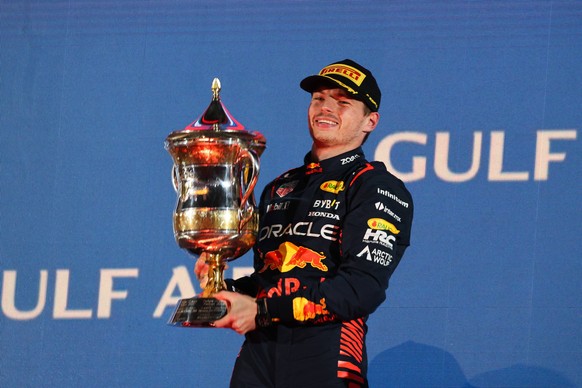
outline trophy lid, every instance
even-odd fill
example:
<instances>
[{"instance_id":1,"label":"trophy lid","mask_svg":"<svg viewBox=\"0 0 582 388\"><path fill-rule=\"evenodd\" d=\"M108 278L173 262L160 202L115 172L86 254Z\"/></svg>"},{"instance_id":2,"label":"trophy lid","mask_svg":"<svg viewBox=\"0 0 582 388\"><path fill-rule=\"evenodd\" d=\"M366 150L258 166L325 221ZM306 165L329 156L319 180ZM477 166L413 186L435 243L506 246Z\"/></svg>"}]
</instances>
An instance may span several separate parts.
<instances>
[{"instance_id":1,"label":"trophy lid","mask_svg":"<svg viewBox=\"0 0 582 388\"><path fill-rule=\"evenodd\" d=\"M226 108L220 98L221 84L219 78L214 78L211 89L212 91L212 99L206 110L199 116L197 120L183 129L187 131L198 130L220 130L224 131L245 130L244 126L234 118Z\"/></svg>"},{"instance_id":2,"label":"trophy lid","mask_svg":"<svg viewBox=\"0 0 582 388\"><path fill-rule=\"evenodd\" d=\"M209 105L206 109L197 119L182 130L173 132L169 135L167 140L181 141L188 140L193 140L199 138L235 138L251 142L253 148L261 154L266 144L266 139L259 131L247 131L243 125L233 117L223 103L220 97L221 84L219 78L214 78L211 88L212 92L212 99Z\"/></svg>"}]
</instances>

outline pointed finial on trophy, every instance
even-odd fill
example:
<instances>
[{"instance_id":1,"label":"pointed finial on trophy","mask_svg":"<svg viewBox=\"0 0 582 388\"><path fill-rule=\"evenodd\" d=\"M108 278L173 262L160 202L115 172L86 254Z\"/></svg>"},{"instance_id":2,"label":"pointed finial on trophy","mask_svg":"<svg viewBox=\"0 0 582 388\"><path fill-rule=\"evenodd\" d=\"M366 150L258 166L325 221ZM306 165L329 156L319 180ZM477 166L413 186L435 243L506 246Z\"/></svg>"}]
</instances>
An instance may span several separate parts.
<instances>
[{"instance_id":1,"label":"pointed finial on trophy","mask_svg":"<svg viewBox=\"0 0 582 388\"><path fill-rule=\"evenodd\" d=\"M226 124L230 121L222 103L221 103L219 94L221 89L221 84L219 78L214 78L212 82L211 91L212 89L212 99L207 109L203 114L201 118L201 124L211 125L212 129L216 131L221 129Z\"/></svg>"},{"instance_id":2,"label":"pointed finial on trophy","mask_svg":"<svg viewBox=\"0 0 582 388\"><path fill-rule=\"evenodd\" d=\"M220 98L221 84L219 78L214 78L211 85L212 99L206 110L199 116L197 120L187 126L183 131L222 131L220 132L246 131L245 127L233 117L224 105Z\"/></svg>"},{"instance_id":3,"label":"pointed finial on trophy","mask_svg":"<svg viewBox=\"0 0 582 388\"><path fill-rule=\"evenodd\" d=\"M221 89L221 84L219 79L218 78L214 78L212 82L212 86L211 87L213 95L213 100L215 101L217 101L221 98L219 98L219 94Z\"/></svg>"}]
</instances>

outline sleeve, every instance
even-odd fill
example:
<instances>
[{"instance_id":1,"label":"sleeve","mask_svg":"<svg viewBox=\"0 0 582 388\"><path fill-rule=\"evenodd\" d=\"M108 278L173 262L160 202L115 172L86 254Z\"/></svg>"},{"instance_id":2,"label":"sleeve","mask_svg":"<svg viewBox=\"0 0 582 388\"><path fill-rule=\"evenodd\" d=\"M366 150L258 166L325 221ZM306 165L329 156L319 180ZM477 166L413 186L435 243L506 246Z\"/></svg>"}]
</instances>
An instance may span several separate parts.
<instances>
[{"instance_id":1,"label":"sleeve","mask_svg":"<svg viewBox=\"0 0 582 388\"><path fill-rule=\"evenodd\" d=\"M253 279L249 276L245 276L237 279L225 279L226 287L228 291L236 292L250 296L255 297L259 291L257 283L253 281Z\"/></svg>"},{"instance_id":2,"label":"sleeve","mask_svg":"<svg viewBox=\"0 0 582 388\"><path fill-rule=\"evenodd\" d=\"M390 278L403 256L405 249L409 246L413 212L413 202L410 194L402 182L387 172L376 169L359 177L348 190L348 210L343 223L341 238L341 262L335 275L317 284L312 284L289 297L278 297L267 300L267 304L271 317L282 322L305 321L319 322L332 319L349 320L366 316L373 312L384 301Z\"/></svg>"}]
</instances>

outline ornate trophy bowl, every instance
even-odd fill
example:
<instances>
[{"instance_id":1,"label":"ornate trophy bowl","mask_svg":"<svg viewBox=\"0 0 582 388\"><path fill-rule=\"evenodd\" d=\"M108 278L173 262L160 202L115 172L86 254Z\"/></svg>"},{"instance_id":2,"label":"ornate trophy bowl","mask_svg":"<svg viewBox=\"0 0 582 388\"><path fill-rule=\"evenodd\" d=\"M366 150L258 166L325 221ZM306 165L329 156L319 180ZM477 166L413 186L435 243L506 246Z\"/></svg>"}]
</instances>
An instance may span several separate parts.
<instances>
[{"instance_id":1,"label":"ornate trophy bowl","mask_svg":"<svg viewBox=\"0 0 582 388\"><path fill-rule=\"evenodd\" d=\"M225 315L227 310L227 304L211 296L225 288L223 274L226 262L236 259L248 251L255 244L258 227L258 218L253 191L259 176L259 158L265 148L266 140L259 132L249 132L229 114L219 98L220 82L215 78L212 85L213 98L209 106L199 119L182 130L173 132L166 138L165 147L172 157L174 163L172 172L173 184L179 199L173 217L174 236L178 245L196 257L205 251L209 268L207 284L200 296L180 300L169 323L176 326L195 327L210 327L211 323Z\"/></svg>"}]
</instances>

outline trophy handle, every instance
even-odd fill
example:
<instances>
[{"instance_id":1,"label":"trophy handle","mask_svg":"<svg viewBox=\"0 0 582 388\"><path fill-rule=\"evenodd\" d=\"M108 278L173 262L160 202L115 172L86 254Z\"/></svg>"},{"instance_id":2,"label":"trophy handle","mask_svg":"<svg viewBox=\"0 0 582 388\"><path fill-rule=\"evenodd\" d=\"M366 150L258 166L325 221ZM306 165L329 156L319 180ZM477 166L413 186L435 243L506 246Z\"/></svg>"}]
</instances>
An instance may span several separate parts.
<instances>
[{"instance_id":1,"label":"trophy handle","mask_svg":"<svg viewBox=\"0 0 582 388\"><path fill-rule=\"evenodd\" d=\"M239 157L239 159L245 159L251 162L251 177L244 193L241 193L241 201L239 212L239 233L253 216L254 211L254 207L251 203L249 207L248 205L249 198L253 195L253 191L258 180L259 172L259 162L258 157L255 153L243 148ZM244 189L241 184L241 192Z\"/></svg>"},{"instance_id":2,"label":"trophy handle","mask_svg":"<svg viewBox=\"0 0 582 388\"><path fill-rule=\"evenodd\" d=\"M178 166L174 165L173 164L171 174L173 187L176 193L179 193L179 186L178 171L177 173Z\"/></svg>"}]
</instances>

